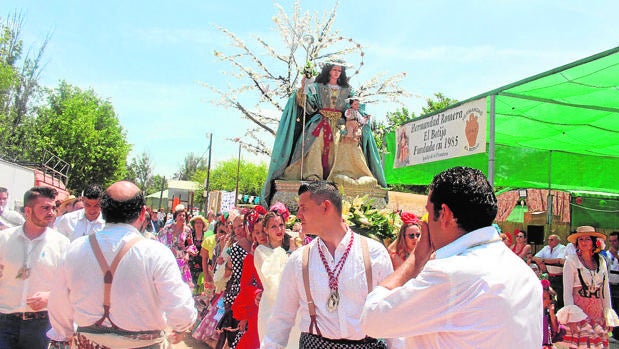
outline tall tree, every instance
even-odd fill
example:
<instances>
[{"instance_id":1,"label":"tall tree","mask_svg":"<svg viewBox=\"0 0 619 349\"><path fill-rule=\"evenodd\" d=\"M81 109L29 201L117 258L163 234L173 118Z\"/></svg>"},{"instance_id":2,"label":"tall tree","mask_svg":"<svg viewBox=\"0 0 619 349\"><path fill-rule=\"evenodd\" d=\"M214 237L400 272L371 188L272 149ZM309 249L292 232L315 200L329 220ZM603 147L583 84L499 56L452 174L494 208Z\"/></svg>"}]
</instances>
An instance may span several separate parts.
<instances>
[{"instance_id":1,"label":"tall tree","mask_svg":"<svg viewBox=\"0 0 619 349\"><path fill-rule=\"evenodd\" d=\"M144 152L139 155L132 158L130 163L127 167L127 178L134 182L142 191L146 191L149 187L153 185L153 166L149 154Z\"/></svg>"},{"instance_id":2,"label":"tall tree","mask_svg":"<svg viewBox=\"0 0 619 349\"><path fill-rule=\"evenodd\" d=\"M32 142L33 134L32 124L33 120L33 102L40 96L41 90L38 82L42 67L41 61L50 36L46 37L33 58L29 53L24 57L22 56L23 42L21 36L23 21L22 15L16 12L5 19L0 17L0 151L5 156L12 158L31 161L35 153Z\"/></svg>"},{"instance_id":3,"label":"tall tree","mask_svg":"<svg viewBox=\"0 0 619 349\"><path fill-rule=\"evenodd\" d=\"M438 93L434 93L434 96L426 99L426 106L422 107L422 115L429 114L443 109L449 106L458 102L457 100L447 97L440 92L436 92Z\"/></svg>"},{"instance_id":4,"label":"tall tree","mask_svg":"<svg viewBox=\"0 0 619 349\"><path fill-rule=\"evenodd\" d=\"M259 196L263 185L266 179L268 169L266 163L257 164L243 160L240 160L239 193L254 196ZM210 190L217 190L234 191L236 187L237 173L237 169L239 164L238 159L231 159L218 163L211 171L209 185ZM206 170L200 170L193 176L193 180L203 185L206 177Z\"/></svg>"},{"instance_id":5,"label":"tall tree","mask_svg":"<svg viewBox=\"0 0 619 349\"><path fill-rule=\"evenodd\" d=\"M182 166L179 171L174 174L174 178L181 180L190 180L198 170L204 170L208 167L204 158L205 157L199 157L192 152L185 156Z\"/></svg>"},{"instance_id":6,"label":"tall tree","mask_svg":"<svg viewBox=\"0 0 619 349\"><path fill-rule=\"evenodd\" d=\"M231 52L215 52L215 56L221 61L230 65L231 71L226 74L240 80L238 87L227 90L220 90L212 84L205 84L221 97L217 104L236 110L253 125L245 134L241 143L244 148L255 153L270 155L270 140L264 141L263 136L270 138L275 136L280 116L286 103L285 100L299 87L303 70L312 71L315 65L338 58L351 59L356 56L357 70L348 70L348 76L354 78L364 65L364 52L361 44L340 34L334 27L338 1L326 16L302 11L299 1L295 1L293 11L289 16L282 6L275 4L279 12L272 18L282 42L267 42L264 38L256 37L254 47L249 47L245 41L226 28L217 27L230 41ZM357 96L364 98L367 102L388 101L398 101L408 95L399 84L406 74L402 73L387 77L382 73L364 82L355 82Z\"/></svg>"},{"instance_id":7,"label":"tall tree","mask_svg":"<svg viewBox=\"0 0 619 349\"><path fill-rule=\"evenodd\" d=\"M126 135L116 115L110 102L97 96L93 90L82 90L63 81L56 89L47 91L47 104L39 109L38 114L34 127L37 133L36 139L39 149L49 148L61 158L71 165L68 187L73 190L80 191L88 184L92 183L109 184L114 181L125 177L127 156L130 150L130 146L126 139Z\"/></svg>"},{"instance_id":8,"label":"tall tree","mask_svg":"<svg viewBox=\"0 0 619 349\"><path fill-rule=\"evenodd\" d=\"M150 194L164 190L167 188L167 183L166 178L158 174L155 174L151 179L151 181L149 185L145 191L146 193Z\"/></svg>"}]
</instances>

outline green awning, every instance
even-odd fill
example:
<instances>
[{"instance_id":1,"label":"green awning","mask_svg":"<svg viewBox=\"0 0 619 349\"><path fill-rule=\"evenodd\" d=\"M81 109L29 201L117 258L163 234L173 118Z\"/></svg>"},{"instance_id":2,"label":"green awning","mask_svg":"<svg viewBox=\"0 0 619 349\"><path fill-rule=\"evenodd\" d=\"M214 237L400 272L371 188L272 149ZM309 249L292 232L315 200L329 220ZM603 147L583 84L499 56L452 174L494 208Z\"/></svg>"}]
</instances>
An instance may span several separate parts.
<instances>
[{"instance_id":1,"label":"green awning","mask_svg":"<svg viewBox=\"0 0 619 349\"><path fill-rule=\"evenodd\" d=\"M386 142L389 152L385 157L385 173L388 184L428 184L437 173L450 167L460 165L476 167L488 174L492 157L490 143L494 135L494 186L520 188L548 188L564 190L580 190L619 193L619 182L616 175L619 171L619 47L598 54L494 90L459 103L446 109L480 98L487 98L487 149L485 153L394 169L395 133L387 135ZM491 134L490 124L492 95L495 99L495 134ZM446 110L423 116L429 117Z\"/></svg>"}]
</instances>

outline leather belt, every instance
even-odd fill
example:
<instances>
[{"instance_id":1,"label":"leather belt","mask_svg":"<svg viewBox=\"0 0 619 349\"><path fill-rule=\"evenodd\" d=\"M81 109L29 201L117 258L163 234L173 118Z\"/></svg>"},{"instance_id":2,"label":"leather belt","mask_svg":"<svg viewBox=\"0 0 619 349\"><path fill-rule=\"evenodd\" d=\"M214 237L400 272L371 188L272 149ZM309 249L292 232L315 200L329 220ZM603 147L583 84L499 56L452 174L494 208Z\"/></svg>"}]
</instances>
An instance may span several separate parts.
<instances>
[{"instance_id":1,"label":"leather belt","mask_svg":"<svg viewBox=\"0 0 619 349\"><path fill-rule=\"evenodd\" d=\"M40 312L24 312L10 313L6 314L4 313L0 313L0 318L2 318L10 320L20 320L25 321L41 319L48 319L48 312L46 311L42 311Z\"/></svg>"}]
</instances>

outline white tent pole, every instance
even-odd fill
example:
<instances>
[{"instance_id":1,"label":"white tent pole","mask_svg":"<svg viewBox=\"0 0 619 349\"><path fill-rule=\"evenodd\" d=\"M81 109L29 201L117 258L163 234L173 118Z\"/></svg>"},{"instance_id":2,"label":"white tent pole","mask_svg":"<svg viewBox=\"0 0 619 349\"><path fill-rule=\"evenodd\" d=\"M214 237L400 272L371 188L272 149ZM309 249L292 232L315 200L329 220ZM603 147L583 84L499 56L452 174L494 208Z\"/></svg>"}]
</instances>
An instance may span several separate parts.
<instances>
[{"instance_id":1,"label":"white tent pole","mask_svg":"<svg viewBox=\"0 0 619 349\"><path fill-rule=\"evenodd\" d=\"M552 185L551 187L552 179L552 157L553 151L551 150L549 151L548 172L548 186L547 209L547 223L549 226L549 231L553 231L552 230L553 208L553 196L551 191Z\"/></svg>"},{"instance_id":2,"label":"white tent pole","mask_svg":"<svg viewBox=\"0 0 619 349\"><path fill-rule=\"evenodd\" d=\"M494 186L495 168L495 107L496 95L492 94L490 97L490 135L488 155L488 179L491 186Z\"/></svg>"}]
</instances>

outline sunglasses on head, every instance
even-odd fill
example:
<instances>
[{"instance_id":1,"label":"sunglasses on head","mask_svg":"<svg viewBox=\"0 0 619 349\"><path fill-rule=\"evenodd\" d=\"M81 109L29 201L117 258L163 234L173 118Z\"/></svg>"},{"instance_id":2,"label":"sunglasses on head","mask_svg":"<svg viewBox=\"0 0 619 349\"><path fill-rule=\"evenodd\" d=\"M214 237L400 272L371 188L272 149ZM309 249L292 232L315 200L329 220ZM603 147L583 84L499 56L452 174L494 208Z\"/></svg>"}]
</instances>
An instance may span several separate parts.
<instances>
[{"instance_id":1,"label":"sunglasses on head","mask_svg":"<svg viewBox=\"0 0 619 349\"><path fill-rule=\"evenodd\" d=\"M407 237L411 239L415 238L419 238L421 235L421 233L413 233L409 234L406 234Z\"/></svg>"}]
</instances>

